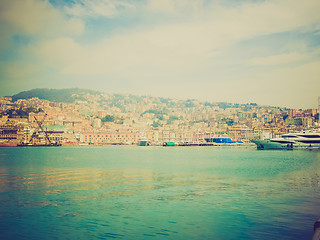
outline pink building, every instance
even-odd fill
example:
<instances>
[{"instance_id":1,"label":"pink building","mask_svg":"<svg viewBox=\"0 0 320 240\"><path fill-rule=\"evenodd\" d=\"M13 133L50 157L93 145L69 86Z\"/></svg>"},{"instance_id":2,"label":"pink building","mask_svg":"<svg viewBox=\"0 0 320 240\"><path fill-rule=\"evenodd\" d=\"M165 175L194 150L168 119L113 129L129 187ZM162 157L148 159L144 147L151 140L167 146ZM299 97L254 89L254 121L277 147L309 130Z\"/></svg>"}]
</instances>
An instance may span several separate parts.
<instances>
[{"instance_id":1,"label":"pink building","mask_svg":"<svg viewBox=\"0 0 320 240\"><path fill-rule=\"evenodd\" d=\"M88 133L83 133L81 137L80 136L80 140L82 143L103 144L134 144L138 143L139 138L139 134L138 133L128 132L114 132L110 133L102 132L86 132Z\"/></svg>"}]
</instances>

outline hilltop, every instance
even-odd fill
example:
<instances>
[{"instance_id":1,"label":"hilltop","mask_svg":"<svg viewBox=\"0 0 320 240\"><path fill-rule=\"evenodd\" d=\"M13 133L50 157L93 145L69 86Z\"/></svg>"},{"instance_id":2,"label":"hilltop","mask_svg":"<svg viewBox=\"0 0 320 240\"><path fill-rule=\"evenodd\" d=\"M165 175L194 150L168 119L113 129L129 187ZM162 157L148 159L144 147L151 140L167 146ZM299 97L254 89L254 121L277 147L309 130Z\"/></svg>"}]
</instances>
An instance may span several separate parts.
<instances>
[{"instance_id":1,"label":"hilltop","mask_svg":"<svg viewBox=\"0 0 320 240\"><path fill-rule=\"evenodd\" d=\"M95 95L96 94L101 94L100 92L92 90L76 88L64 89L56 89L40 88L36 88L38 89L33 89L28 91L24 91L19 93L12 96L12 101L16 101L20 99L28 99L36 97L40 99L49 100L47 101L57 102L72 103L76 101L77 100L86 100L86 95L91 94Z\"/></svg>"},{"instance_id":2,"label":"hilltop","mask_svg":"<svg viewBox=\"0 0 320 240\"><path fill-rule=\"evenodd\" d=\"M36 97L40 99L47 100L52 102L75 103L78 101L82 101L99 103L101 106L118 107L122 112L126 112L126 105L139 104L146 100L153 103L154 107L153 111L158 111L155 109L163 109L164 105L167 108L176 108L180 109L185 108L213 107L216 106L223 109L232 108L239 108L246 111L254 107L254 108L259 107L256 103L239 104L235 103L219 102L202 102L195 99L181 100L167 98L146 96L139 96L128 94L108 94L93 90L76 88L64 89L58 89L39 88L21 92L12 96L12 101L14 102L20 99L28 99Z\"/></svg>"}]
</instances>

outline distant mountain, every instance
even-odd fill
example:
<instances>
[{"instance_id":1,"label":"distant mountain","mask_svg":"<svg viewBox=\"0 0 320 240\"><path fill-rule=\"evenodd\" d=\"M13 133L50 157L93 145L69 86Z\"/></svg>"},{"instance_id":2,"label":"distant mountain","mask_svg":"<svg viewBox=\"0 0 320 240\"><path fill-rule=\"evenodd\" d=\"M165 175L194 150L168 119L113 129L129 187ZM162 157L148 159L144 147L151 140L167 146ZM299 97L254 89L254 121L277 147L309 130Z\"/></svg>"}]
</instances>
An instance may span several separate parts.
<instances>
[{"instance_id":1,"label":"distant mountain","mask_svg":"<svg viewBox=\"0 0 320 240\"><path fill-rule=\"evenodd\" d=\"M12 96L12 100L15 101L19 99L29 99L35 97L46 100L54 102L60 102L71 103L75 101L76 100L86 100L85 95L90 94L101 94L100 92L92 90L75 88L65 89L55 89L39 88L37 89L33 89L28 91L24 91L19 93Z\"/></svg>"}]
</instances>

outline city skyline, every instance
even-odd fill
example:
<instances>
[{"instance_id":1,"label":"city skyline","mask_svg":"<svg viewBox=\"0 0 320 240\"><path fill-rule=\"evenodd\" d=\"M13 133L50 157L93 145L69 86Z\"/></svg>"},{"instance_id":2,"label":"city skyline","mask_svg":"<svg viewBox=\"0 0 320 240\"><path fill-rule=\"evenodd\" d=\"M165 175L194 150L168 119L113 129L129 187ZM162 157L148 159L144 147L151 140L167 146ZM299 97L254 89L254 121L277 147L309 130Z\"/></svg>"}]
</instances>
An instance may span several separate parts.
<instances>
[{"instance_id":1,"label":"city skyline","mask_svg":"<svg viewBox=\"0 0 320 240\"><path fill-rule=\"evenodd\" d=\"M282 0L272 1L202 1L150 0L138 1L104 0L76 0L72 1L62 0L43 1L39 0L5 1L0 2L0 27L2 34L0 38L0 95L9 95L35 88L68 88L73 87L88 88L109 93L125 93L184 99L198 99L204 101L222 101L236 103L253 103L300 109L317 108L320 85L319 77L320 71L320 26L320 1L312 0L306 2Z\"/></svg>"}]
</instances>

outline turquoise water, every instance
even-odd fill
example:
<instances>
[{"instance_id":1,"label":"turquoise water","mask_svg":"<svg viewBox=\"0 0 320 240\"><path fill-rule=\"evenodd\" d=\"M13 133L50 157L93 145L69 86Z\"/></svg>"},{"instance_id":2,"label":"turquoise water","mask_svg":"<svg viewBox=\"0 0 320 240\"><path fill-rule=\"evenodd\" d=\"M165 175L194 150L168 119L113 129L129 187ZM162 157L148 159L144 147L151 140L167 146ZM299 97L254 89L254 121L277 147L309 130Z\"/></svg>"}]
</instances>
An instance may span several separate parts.
<instances>
[{"instance_id":1,"label":"turquoise water","mask_svg":"<svg viewBox=\"0 0 320 240\"><path fill-rule=\"evenodd\" d=\"M258 151L253 148L239 147L171 147L106 146L106 147L16 148L0 148L0 239L232 239L311 239L313 232L313 223L320 215L319 201L320 197L320 151Z\"/></svg>"}]
</instances>

